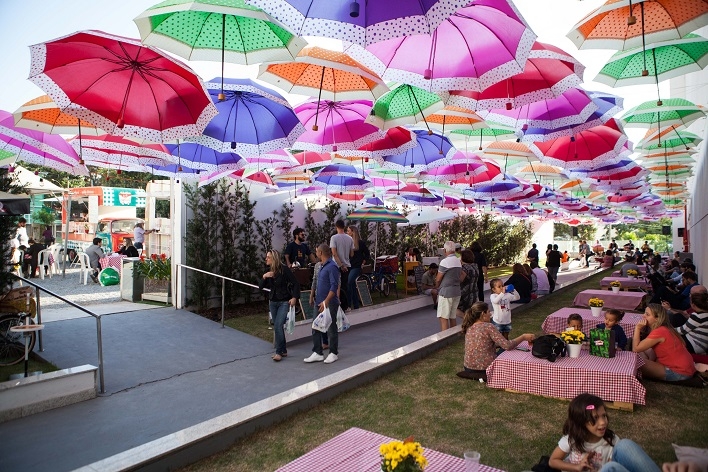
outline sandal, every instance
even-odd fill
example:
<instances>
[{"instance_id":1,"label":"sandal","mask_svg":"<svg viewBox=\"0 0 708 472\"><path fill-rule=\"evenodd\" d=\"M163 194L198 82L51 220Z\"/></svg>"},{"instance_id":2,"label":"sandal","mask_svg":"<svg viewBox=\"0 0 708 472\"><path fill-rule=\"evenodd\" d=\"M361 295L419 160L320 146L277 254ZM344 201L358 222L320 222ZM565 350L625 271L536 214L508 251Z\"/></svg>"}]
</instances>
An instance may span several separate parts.
<instances>
[{"instance_id":1,"label":"sandal","mask_svg":"<svg viewBox=\"0 0 708 472\"><path fill-rule=\"evenodd\" d=\"M276 362L278 362L282 360L282 356L278 354L276 354L271 358Z\"/></svg>"},{"instance_id":2,"label":"sandal","mask_svg":"<svg viewBox=\"0 0 708 472\"><path fill-rule=\"evenodd\" d=\"M283 357L288 357L288 354L287 353L283 353L279 355L281 355L281 357L285 358Z\"/></svg>"}]
</instances>

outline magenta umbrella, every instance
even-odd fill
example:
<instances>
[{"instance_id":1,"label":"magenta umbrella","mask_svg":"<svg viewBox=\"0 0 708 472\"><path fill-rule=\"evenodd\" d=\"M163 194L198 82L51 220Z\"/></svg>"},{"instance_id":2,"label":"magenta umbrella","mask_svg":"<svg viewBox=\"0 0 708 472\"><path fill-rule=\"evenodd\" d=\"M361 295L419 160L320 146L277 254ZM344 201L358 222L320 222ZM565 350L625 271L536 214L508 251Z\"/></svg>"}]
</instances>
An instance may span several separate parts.
<instances>
[{"instance_id":1,"label":"magenta umbrella","mask_svg":"<svg viewBox=\"0 0 708 472\"><path fill-rule=\"evenodd\" d=\"M381 139L384 135L381 130L365 121L371 109L372 102L363 100L355 101L312 101L302 104L295 108L296 114L307 130L297 140L292 147L296 149L320 152L336 152L340 149L345 150L354 150L368 143Z\"/></svg>"},{"instance_id":2,"label":"magenta umbrella","mask_svg":"<svg viewBox=\"0 0 708 472\"><path fill-rule=\"evenodd\" d=\"M532 30L496 8L475 3L457 11L443 22L429 35L415 35L395 38L369 45L366 49L370 54L366 54L357 46L350 47L347 51L376 72L384 79L409 84L434 92L453 90L471 90L480 91L499 81L523 72L525 63L536 37Z\"/></svg>"},{"instance_id":3,"label":"magenta umbrella","mask_svg":"<svg viewBox=\"0 0 708 472\"><path fill-rule=\"evenodd\" d=\"M128 139L124 137L104 134L99 136L77 136L71 139L70 143L77 152L81 146L84 160L91 166L96 161L130 167L130 165L140 166L151 165L162 166L176 161L170 154L169 150L162 144Z\"/></svg>"},{"instance_id":4,"label":"magenta umbrella","mask_svg":"<svg viewBox=\"0 0 708 472\"><path fill-rule=\"evenodd\" d=\"M47 42L30 46L32 59L29 79L45 91L64 112L87 121L110 134L132 136L157 142L162 142L200 134L217 112L198 76L185 65L138 41L97 31L82 31Z\"/></svg>"},{"instance_id":5,"label":"magenta umbrella","mask_svg":"<svg viewBox=\"0 0 708 472\"><path fill-rule=\"evenodd\" d=\"M342 150L340 154L347 157L358 156L368 162L369 159L374 159L381 165L384 156L399 154L415 147L417 143L416 136L412 131L406 128L400 126L388 129L382 138L364 145L355 150Z\"/></svg>"}]
</instances>

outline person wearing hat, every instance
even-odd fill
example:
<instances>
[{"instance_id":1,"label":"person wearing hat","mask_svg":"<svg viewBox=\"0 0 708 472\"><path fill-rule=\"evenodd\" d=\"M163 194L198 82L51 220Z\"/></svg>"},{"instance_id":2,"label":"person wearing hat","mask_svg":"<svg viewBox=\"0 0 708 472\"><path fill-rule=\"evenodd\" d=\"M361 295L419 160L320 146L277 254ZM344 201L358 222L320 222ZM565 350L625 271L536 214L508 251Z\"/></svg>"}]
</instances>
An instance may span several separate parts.
<instances>
[{"instance_id":1,"label":"person wearing hat","mask_svg":"<svg viewBox=\"0 0 708 472\"><path fill-rule=\"evenodd\" d=\"M144 230L144 222L137 222L134 228L134 242L133 244L136 249L143 249L143 245L145 240L145 235L155 232L155 230Z\"/></svg>"}]
</instances>

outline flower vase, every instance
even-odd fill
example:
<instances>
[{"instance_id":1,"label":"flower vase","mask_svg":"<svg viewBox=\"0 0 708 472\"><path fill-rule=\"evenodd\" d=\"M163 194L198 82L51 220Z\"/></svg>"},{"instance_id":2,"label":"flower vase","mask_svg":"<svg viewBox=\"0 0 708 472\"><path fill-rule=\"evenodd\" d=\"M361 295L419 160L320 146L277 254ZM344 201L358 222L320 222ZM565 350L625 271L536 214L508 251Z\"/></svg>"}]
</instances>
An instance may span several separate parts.
<instances>
[{"instance_id":1,"label":"flower vase","mask_svg":"<svg viewBox=\"0 0 708 472\"><path fill-rule=\"evenodd\" d=\"M613 287L615 286L611 287L613 292L616 293L618 293L620 291L620 287Z\"/></svg>"},{"instance_id":2,"label":"flower vase","mask_svg":"<svg viewBox=\"0 0 708 472\"><path fill-rule=\"evenodd\" d=\"M637 277L633 275L629 275L629 279L632 280L636 280Z\"/></svg>"},{"instance_id":3,"label":"flower vase","mask_svg":"<svg viewBox=\"0 0 708 472\"><path fill-rule=\"evenodd\" d=\"M602 313L602 308L604 307L590 307L591 311L593 317L600 317Z\"/></svg>"},{"instance_id":4,"label":"flower vase","mask_svg":"<svg viewBox=\"0 0 708 472\"><path fill-rule=\"evenodd\" d=\"M582 344L567 344L567 346L566 346L568 354L570 358L578 358L580 355L581 348Z\"/></svg>"}]
</instances>

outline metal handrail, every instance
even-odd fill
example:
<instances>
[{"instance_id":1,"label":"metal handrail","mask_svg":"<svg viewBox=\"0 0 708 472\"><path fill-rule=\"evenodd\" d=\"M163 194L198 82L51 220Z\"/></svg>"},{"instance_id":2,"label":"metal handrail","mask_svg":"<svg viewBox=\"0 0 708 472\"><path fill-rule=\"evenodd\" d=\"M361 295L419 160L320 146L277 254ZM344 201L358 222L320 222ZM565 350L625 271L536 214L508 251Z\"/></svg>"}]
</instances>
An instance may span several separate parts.
<instances>
[{"instance_id":1,"label":"metal handrail","mask_svg":"<svg viewBox=\"0 0 708 472\"><path fill-rule=\"evenodd\" d=\"M267 291L271 291L267 288L260 288L259 286L255 285L235 279L192 267L184 264L177 263L176 266L177 269L175 282L177 287L180 287L179 283L179 279L181 272L178 268L183 268L217 277L222 279L221 302L221 328L225 327L224 321L225 313L225 282L226 280L257 289ZM176 310L177 306L176 300L174 304Z\"/></svg>"},{"instance_id":2,"label":"metal handrail","mask_svg":"<svg viewBox=\"0 0 708 472\"><path fill-rule=\"evenodd\" d=\"M15 278L36 288L36 302L37 320L38 324L42 324L41 315L40 291L43 291L82 311L96 319L98 358L99 390L101 394L105 393L104 368L102 346L101 315L95 313L37 284L30 280L12 273ZM44 352L43 346L42 331L39 331L39 351Z\"/></svg>"}]
</instances>

